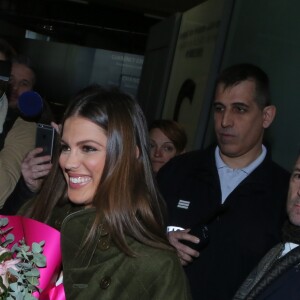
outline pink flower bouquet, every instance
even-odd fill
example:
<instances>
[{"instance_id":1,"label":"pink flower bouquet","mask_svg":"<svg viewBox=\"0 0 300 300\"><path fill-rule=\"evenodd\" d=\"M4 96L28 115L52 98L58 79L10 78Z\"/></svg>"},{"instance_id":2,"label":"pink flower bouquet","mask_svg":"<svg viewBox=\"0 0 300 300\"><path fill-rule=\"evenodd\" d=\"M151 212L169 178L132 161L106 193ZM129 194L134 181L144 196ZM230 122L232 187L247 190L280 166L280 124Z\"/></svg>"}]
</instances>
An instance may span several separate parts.
<instances>
[{"instance_id":1,"label":"pink flower bouquet","mask_svg":"<svg viewBox=\"0 0 300 300\"><path fill-rule=\"evenodd\" d=\"M1 241L0 246L0 300L5 299L11 300L18 299L62 300L65 299L64 292L62 284L57 287L55 284L61 269L60 232L49 226L34 220L20 216L0 216L0 235Z\"/></svg>"}]
</instances>

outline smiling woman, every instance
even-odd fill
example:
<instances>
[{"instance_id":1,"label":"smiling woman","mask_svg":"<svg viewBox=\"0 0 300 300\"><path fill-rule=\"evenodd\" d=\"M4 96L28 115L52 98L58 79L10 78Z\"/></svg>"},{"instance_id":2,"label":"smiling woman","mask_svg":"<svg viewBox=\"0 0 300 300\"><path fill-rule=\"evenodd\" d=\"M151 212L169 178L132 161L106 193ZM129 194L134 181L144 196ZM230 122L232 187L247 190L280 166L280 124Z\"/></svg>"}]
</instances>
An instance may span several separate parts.
<instances>
[{"instance_id":1,"label":"smiling woman","mask_svg":"<svg viewBox=\"0 0 300 300\"><path fill-rule=\"evenodd\" d=\"M61 145L61 153L59 161L61 169L62 169L67 183L69 200L77 204L90 205L92 201L98 185L99 185L105 163L107 138L104 130L94 123L85 118L78 116L74 116L66 120L64 127Z\"/></svg>"},{"instance_id":2,"label":"smiling woman","mask_svg":"<svg viewBox=\"0 0 300 300\"><path fill-rule=\"evenodd\" d=\"M60 149L54 156L53 167L38 196L26 212L28 216L47 223L61 230L63 265L63 281L67 299L171 299L190 299L189 290L183 270L175 252L168 242L165 231L165 216L164 205L156 186L149 157L148 132L143 114L137 102L117 90L107 90L93 85L78 94L67 109L62 124Z\"/></svg>"}]
</instances>

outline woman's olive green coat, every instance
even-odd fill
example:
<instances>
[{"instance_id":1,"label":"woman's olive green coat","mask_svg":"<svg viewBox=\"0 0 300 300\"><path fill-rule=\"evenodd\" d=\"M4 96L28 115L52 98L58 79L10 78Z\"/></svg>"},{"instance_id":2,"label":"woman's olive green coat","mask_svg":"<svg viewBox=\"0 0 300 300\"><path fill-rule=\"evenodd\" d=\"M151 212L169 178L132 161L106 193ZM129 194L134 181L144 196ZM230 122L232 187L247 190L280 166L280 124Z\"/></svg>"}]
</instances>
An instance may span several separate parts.
<instances>
[{"instance_id":1,"label":"woman's olive green coat","mask_svg":"<svg viewBox=\"0 0 300 300\"><path fill-rule=\"evenodd\" d=\"M88 209L73 213L64 220L61 230L62 238L62 245L64 284L67 299L78 299L89 300L93 299L106 300L182 300L191 299L187 282L184 272L177 257L175 252L165 250L161 250L142 244L131 238L127 239L129 246L138 256L134 258L127 256L117 248L109 238L109 236L105 230L100 234L100 238L86 255L80 254L80 246L83 242L94 218L95 214L93 209Z\"/></svg>"}]
</instances>

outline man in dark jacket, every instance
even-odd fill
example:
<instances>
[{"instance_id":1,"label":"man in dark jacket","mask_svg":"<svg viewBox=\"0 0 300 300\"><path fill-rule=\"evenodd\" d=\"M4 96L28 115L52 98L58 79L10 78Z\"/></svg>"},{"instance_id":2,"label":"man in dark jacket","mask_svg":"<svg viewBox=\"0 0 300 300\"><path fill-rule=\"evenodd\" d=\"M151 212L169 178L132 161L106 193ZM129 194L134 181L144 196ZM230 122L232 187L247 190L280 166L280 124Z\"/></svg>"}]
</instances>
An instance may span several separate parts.
<instances>
[{"instance_id":1,"label":"man in dark jacket","mask_svg":"<svg viewBox=\"0 0 300 300\"><path fill-rule=\"evenodd\" d=\"M268 77L261 69L248 63L230 67L222 72L218 79L214 102L214 124L218 143L217 147L211 147L204 151L191 152L172 159L158 174L158 182L162 193L167 203L169 212L169 225L180 227L186 230L173 231L169 232L169 240L176 249L190 282L194 300L222 300L231 299L239 286L251 270L265 253L280 240L280 230L286 217L284 208L290 174L272 161L267 149L262 143L265 129L269 127L275 117L276 109L270 102ZM208 225L209 243L199 251L192 249L200 242L197 237L189 234L189 230L199 224ZM184 244L185 240L194 243L190 247Z\"/></svg>"},{"instance_id":2,"label":"man in dark jacket","mask_svg":"<svg viewBox=\"0 0 300 300\"><path fill-rule=\"evenodd\" d=\"M284 224L282 232L282 242L273 247L264 257L253 271L249 275L235 295L234 300L262 299L277 300L287 299L292 300L298 300L300 293L300 287L299 283L300 279L300 218L300 155L299 155L293 170L290 180L289 190L287 200L287 211L289 219Z\"/></svg>"}]
</instances>

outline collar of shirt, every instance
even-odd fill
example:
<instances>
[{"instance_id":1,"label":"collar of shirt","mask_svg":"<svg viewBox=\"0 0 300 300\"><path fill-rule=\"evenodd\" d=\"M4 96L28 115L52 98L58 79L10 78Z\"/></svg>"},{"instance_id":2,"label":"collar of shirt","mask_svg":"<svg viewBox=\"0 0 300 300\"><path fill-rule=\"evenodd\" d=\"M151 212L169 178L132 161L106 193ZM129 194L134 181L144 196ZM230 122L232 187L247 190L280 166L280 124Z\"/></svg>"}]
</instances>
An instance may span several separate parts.
<instances>
[{"instance_id":1,"label":"collar of shirt","mask_svg":"<svg viewBox=\"0 0 300 300\"><path fill-rule=\"evenodd\" d=\"M233 169L227 166L221 158L220 153L219 147L216 147L215 154L216 165L218 172L220 182L221 192L221 203L224 203L230 193L249 175L264 159L266 155L267 149L262 145L262 152L257 159L244 168L240 169Z\"/></svg>"},{"instance_id":2,"label":"collar of shirt","mask_svg":"<svg viewBox=\"0 0 300 300\"><path fill-rule=\"evenodd\" d=\"M260 155L251 163L247 166L241 169L236 169L239 170L240 170L244 172L248 175L260 165L265 158L267 153L266 147L263 144L262 146L262 151ZM218 170L222 168L227 168L233 170L225 164L220 155L220 151L218 145L215 150L215 156L216 166Z\"/></svg>"},{"instance_id":3,"label":"collar of shirt","mask_svg":"<svg viewBox=\"0 0 300 300\"><path fill-rule=\"evenodd\" d=\"M287 242L286 244L285 242L285 247L281 255L281 257L285 255L293 249L297 247L298 246L300 245L291 242Z\"/></svg>"}]
</instances>

